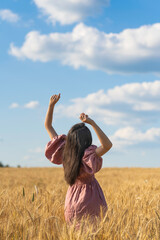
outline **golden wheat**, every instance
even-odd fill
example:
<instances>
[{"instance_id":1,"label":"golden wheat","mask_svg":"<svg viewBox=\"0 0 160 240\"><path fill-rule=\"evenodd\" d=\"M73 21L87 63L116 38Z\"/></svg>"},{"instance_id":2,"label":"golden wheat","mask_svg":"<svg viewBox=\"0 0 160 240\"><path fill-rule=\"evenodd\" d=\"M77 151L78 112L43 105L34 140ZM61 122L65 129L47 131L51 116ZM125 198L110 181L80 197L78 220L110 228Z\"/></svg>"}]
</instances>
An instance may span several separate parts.
<instances>
[{"instance_id":1,"label":"golden wheat","mask_svg":"<svg viewBox=\"0 0 160 240\"><path fill-rule=\"evenodd\" d=\"M64 207L65 195L67 190L67 186L63 178L63 169L59 168L0 168L0 240L28 240L78 240L97 239L102 240L106 239L113 240L160 240L160 169L128 168L105 168L95 175L104 192L108 206L108 212L104 219L101 219L96 230L89 223L86 218L82 223L79 231L75 230L74 225L69 226L65 223L64 214Z\"/></svg>"}]
</instances>

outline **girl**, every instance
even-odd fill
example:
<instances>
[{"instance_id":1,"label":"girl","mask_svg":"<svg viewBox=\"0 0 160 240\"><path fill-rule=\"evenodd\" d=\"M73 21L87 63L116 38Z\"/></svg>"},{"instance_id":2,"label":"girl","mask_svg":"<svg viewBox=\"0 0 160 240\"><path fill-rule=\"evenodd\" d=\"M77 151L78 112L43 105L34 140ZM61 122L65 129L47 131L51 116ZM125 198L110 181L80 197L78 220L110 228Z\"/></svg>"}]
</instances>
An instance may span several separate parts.
<instances>
[{"instance_id":1,"label":"girl","mask_svg":"<svg viewBox=\"0 0 160 240\"><path fill-rule=\"evenodd\" d=\"M85 216L90 216L93 221L100 216L101 209L103 210L103 214L105 214L107 210L107 204L102 190L99 184L95 178L94 174L100 170L102 166L102 160L101 156L105 154L112 147L112 143L104 133L90 117L84 113L80 113L80 119L82 123L75 124L69 131L67 135L58 135L52 126L52 122L53 112L55 105L60 99L60 94L58 95L53 95L50 99L48 110L46 116L45 123L45 127L51 139L46 146L45 152L45 156L53 163L58 164L63 164L64 172L65 179L69 186L66 196L65 203L65 218L67 223L72 223L74 219L79 220L78 222L80 223L80 219ZM90 124L94 130L102 146L98 147L92 144L92 138L90 130L86 127L84 123Z\"/></svg>"}]
</instances>

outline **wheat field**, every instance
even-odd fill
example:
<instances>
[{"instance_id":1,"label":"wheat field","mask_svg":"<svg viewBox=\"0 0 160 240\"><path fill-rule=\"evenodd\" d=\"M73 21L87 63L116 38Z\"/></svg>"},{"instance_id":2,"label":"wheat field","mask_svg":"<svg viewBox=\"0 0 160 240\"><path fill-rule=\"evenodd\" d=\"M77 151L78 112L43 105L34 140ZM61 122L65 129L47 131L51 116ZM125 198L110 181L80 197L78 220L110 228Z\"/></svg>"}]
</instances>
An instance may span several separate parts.
<instances>
[{"instance_id":1,"label":"wheat field","mask_svg":"<svg viewBox=\"0 0 160 240\"><path fill-rule=\"evenodd\" d=\"M151 239L160 240L160 168L149 169L145 168L104 168L95 175L100 184L104 192L108 206L108 211L105 217L99 223L96 232L86 219L81 225L80 230L75 230L74 225L69 226L65 223L64 214L64 207L65 195L68 187L63 178L63 169L59 168L0 168L0 240L12 239L15 240L42 240L69 240L103 239L116 240L149 240Z\"/></svg>"}]
</instances>

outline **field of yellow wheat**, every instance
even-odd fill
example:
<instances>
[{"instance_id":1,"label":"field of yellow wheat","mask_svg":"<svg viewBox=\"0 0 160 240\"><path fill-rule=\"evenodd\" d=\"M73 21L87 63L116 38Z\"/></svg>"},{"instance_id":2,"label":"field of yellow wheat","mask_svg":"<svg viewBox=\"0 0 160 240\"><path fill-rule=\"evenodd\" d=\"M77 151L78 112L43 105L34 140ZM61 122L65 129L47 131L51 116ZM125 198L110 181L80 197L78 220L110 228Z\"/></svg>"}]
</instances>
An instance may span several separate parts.
<instances>
[{"instance_id":1,"label":"field of yellow wheat","mask_svg":"<svg viewBox=\"0 0 160 240\"><path fill-rule=\"evenodd\" d=\"M95 175L104 192L108 206L108 211L106 217L100 221L98 227L95 232L87 221L83 222L79 231L75 230L74 226L69 226L65 223L64 214L64 207L65 195L68 187L63 178L63 169L59 168L0 168L0 240L12 239L15 240L70 240L104 239L115 240L149 240L151 239L160 240L160 168L151 169L141 168L105 168Z\"/></svg>"}]
</instances>

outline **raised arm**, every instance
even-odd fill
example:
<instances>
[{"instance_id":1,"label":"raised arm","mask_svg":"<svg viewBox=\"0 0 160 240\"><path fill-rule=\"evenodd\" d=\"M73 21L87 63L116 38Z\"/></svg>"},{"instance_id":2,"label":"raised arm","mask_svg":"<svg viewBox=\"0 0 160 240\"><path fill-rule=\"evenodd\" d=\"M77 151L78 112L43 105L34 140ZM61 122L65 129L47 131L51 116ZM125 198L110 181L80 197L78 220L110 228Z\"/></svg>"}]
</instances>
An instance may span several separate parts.
<instances>
[{"instance_id":1,"label":"raised arm","mask_svg":"<svg viewBox=\"0 0 160 240\"><path fill-rule=\"evenodd\" d=\"M81 121L82 121L91 125L93 128L101 144L101 146L96 149L96 153L98 156L102 156L103 155L107 152L109 151L112 146L112 143L106 135L95 122L91 119L86 114L82 113L80 116Z\"/></svg>"},{"instance_id":2,"label":"raised arm","mask_svg":"<svg viewBox=\"0 0 160 240\"><path fill-rule=\"evenodd\" d=\"M44 124L47 131L51 140L53 139L53 137L57 136L57 134L55 130L52 125L53 113L55 104L57 103L60 98L60 94L56 95L51 96L47 112L45 120L45 124Z\"/></svg>"}]
</instances>

